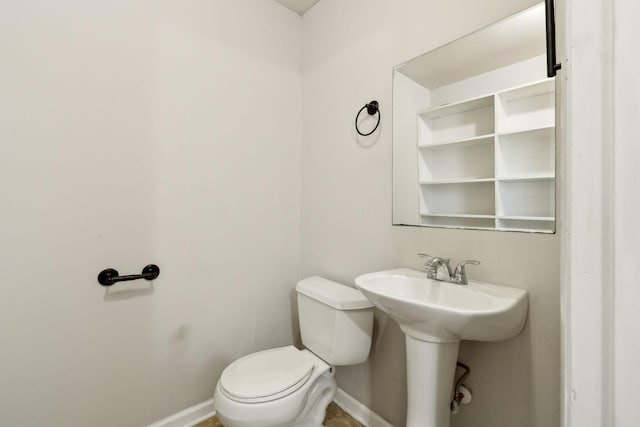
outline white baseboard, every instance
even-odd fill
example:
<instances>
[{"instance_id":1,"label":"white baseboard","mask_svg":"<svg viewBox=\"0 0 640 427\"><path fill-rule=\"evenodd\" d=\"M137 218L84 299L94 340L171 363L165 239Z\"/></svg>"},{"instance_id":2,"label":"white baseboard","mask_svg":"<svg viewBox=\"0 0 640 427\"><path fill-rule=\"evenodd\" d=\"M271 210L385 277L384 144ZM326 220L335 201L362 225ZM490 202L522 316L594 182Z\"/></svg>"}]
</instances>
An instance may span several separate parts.
<instances>
[{"instance_id":1,"label":"white baseboard","mask_svg":"<svg viewBox=\"0 0 640 427\"><path fill-rule=\"evenodd\" d=\"M182 411L150 425L147 427L192 427L201 422L215 416L215 412L213 404L213 398L195 405ZM334 401L335 403L357 421L367 427L394 427L394 426L372 411L363 404L342 390L338 388Z\"/></svg>"},{"instance_id":2,"label":"white baseboard","mask_svg":"<svg viewBox=\"0 0 640 427\"><path fill-rule=\"evenodd\" d=\"M214 416L215 412L213 404L213 398L206 401L195 405L182 411L150 425L147 427L192 427L201 422Z\"/></svg>"},{"instance_id":3,"label":"white baseboard","mask_svg":"<svg viewBox=\"0 0 640 427\"><path fill-rule=\"evenodd\" d=\"M372 411L367 407L356 399L339 388L338 389L334 401L335 403L357 421L367 427L394 427L394 426Z\"/></svg>"}]
</instances>

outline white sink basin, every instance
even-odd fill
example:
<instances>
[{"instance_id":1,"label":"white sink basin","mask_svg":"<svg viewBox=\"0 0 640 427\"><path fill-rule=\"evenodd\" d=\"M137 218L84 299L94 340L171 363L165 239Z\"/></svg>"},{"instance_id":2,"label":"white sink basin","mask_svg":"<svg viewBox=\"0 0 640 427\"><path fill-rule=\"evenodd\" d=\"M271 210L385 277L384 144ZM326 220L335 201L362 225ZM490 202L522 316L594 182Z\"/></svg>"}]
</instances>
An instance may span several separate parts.
<instances>
[{"instance_id":1,"label":"white sink basin","mask_svg":"<svg viewBox=\"0 0 640 427\"><path fill-rule=\"evenodd\" d=\"M462 340L495 341L505 340L516 336L523 328L527 316L528 300L526 290L472 281L465 285L460 285L428 279L426 273L410 269L394 269L361 275L355 279L356 285L370 301L397 321L406 334L416 339L433 342L450 342Z\"/></svg>"}]
</instances>

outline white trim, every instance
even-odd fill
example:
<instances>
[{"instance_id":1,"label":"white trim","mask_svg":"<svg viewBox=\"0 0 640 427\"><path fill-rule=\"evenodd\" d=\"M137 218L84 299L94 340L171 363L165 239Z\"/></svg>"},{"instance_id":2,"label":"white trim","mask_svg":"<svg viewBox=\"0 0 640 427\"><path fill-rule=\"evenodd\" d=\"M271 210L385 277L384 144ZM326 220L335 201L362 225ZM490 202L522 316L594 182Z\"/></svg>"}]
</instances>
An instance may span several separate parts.
<instances>
[{"instance_id":1,"label":"white trim","mask_svg":"<svg viewBox=\"0 0 640 427\"><path fill-rule=\"evenodd\" d=\"M616 403L614 358L616 325L614 319L616 313L614 295L617 284L615 219L619 184L615 180L615 154L622 142L616 134L614 117L616 112L614 54L616 28L614 13L619 1L583 0L568 0L565 5L566 41L568 60L564 62L561 75L566 78L566 116L564 169L566 173L562 195L563 219L561 249L562 288L563 396L563 427L605 427L635 425L617 422L613 407ZM630 85L625 90L634 94L634 87ZM632 410L631 405L625 408L625 413ZM634 183L637 177L629 177Z\"/></svg>"},{"instance_id":2,"label":"white trim","mask_svg":"<svg viewBox=\"0 0 640 427\"><path fill-rule=\"evenodd\" d=\"M362 424L367 427L394 427L394 426L372 411L367 407L341 389L339 387L333 402L346 412L353 418Z\"/></svg>"},{"instance_id":3,"label":"white trim","mask_svg":"<svg viewBox=\"0 0 640 427\"><path fill-rule=\"evenodd\" d=\"M152 424L146 427L191 427L216 415L213 404L213 398L195 405ZM394 427L394 426L372 411L363 404L342 390L338 388L334 401L337 405L355 419L366 427Z\"/></svg>"},{"instance_id":4,"label":"white trim","mask_svg":"<svg viewBox=\"0 0 640 427\"><path fill-rule=\"evenodd\" d=\"M209 399L209 400L195 405L175 414L163 419L148 426L149 427L191 427L216 415L213 404L213 399Z\"/></svg>"}]
</instances>

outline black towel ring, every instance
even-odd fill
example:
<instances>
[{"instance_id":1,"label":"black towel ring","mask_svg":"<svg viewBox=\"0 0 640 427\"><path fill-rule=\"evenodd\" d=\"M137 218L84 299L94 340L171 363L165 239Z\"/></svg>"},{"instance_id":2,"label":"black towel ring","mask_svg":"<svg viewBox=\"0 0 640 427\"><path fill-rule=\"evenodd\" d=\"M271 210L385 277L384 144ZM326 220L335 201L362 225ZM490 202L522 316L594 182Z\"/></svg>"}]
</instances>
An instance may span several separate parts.
<instances>
[{"instance_id":1,"label":"black towel ring","mask_svg":"<svg viewBox=\"0 0 640 427\"><path fill-rule=\"evenodd\" d=\"M381 116L378 103L375 99L369 103L364 105L359 111L356 117L355 122L356 131L362 136L368 136L372 134L378 127L380 123ZM368 133L363 133L359 130L358 125L358 121L359 115L366 109L368 114L372 116L373 115L378 114L377 122L374 128Z\"/></svg>"}]
</instances>

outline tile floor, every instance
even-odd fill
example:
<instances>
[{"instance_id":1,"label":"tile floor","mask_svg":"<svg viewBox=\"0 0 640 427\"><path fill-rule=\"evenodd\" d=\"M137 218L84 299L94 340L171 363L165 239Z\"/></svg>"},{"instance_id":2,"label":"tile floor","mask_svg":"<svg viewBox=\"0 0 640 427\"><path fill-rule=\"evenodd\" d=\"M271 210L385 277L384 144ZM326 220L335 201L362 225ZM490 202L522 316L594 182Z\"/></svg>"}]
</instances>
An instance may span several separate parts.
<instances>
[{"instance_id":1,"label":"tile floor","mask_svg":"<svg viewBox=\"0 0 640 427\"><path fill-rule=\"evenodd\" d=\"M334 403L331 403L327 409L324 425L326 427L365 427L351 417ZM216 417L210 419L198 424L194 427L223 427L223 426Z\"/></svg>"}]
</instances>

